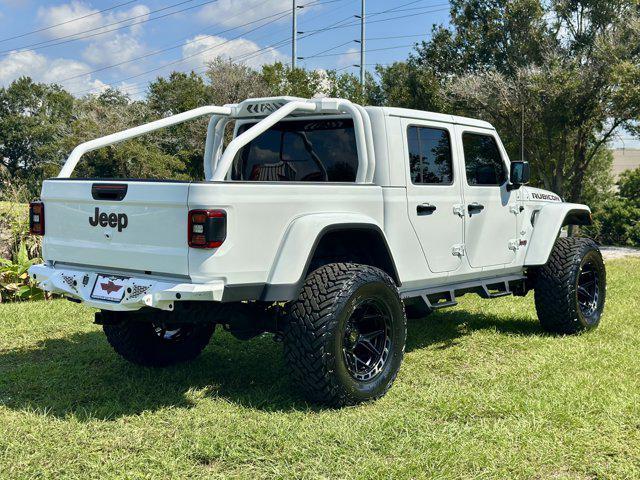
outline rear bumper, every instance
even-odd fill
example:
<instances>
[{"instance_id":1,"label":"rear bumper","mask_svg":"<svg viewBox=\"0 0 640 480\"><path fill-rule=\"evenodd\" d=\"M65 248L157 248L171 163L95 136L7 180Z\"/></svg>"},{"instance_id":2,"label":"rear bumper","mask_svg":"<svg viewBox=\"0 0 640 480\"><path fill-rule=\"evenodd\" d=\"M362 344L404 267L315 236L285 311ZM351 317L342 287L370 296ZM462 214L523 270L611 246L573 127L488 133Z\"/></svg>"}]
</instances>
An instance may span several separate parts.
<instances>
[{"instance_id":1,"label":"rear bumper","mask_svg":"<svg viewBox=\"0 0 640 480\"><path fill-rule=\"evenodd\" d=\"M129 277L126 281L124 298L118 303L92 299L91 294L98 272L92 272L69 269L56 268L46 264L29 267L29 275L37 282L39 287L50 293L63 295L80 301L91 307L107 310L118 311L134 311L144 307L150 307L165 310L173 310L175 301L221 301L224 293L225 285L222 280L215 281L205 284L182 283L144 278Z\"/></svg>"}]
</instances>

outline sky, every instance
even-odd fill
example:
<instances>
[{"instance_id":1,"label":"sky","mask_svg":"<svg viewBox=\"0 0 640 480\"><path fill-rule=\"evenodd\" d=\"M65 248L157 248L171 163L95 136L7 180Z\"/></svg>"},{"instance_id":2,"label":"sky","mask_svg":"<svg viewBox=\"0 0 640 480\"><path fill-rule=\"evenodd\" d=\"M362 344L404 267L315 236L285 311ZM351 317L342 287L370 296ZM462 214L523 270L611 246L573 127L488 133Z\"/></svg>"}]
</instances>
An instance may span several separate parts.
<instances>
[{"instance_id":1,"label":"sky","mask_svg":"<svg viewBox=\"0 0 640 480\"><path fill-rule=\"evenodd\" d=\"M31 76L35 81L61 84L76 97L99 92L109 87L118 88L136 98L144 97L149 82L172 71L203 72L207 61L223 57L255 67L276 61L291 63L292 0L64 0L60 1L0 0L0 86L5 86L21 76ZM331 69L358 74L360 25L361 0L296 0L298 5L298 65L310 69ZM367 69L405 59L417 43L428 39L433 25L447 24L449 8L448 0L366 0ZM616 148L640 148L640 142L623 131L613 143Z\"/></svg>"},{"instance_id":2,"label":"sky","mask_svg":"<svg viewBox=\"0 0 640 480\"><path fill-rule=\"evenodd\" d=\"M204 71L205 62L220 56L233 59L253 67L276 61L291 62L292 0L142 0L138 1L106 0L37 1L33 0L0 0L0 86L6 86L18 77L27 75L40 82L57 82L77 96L100 91L110 86L119 88L137 98L143 96L149 81L174 71ZM355 16L360 14L361 0L298 0L298 46L299 66L314 69L337 69L358 74L359 52L360 23ZM367 47L366 68L372 70L376 64L387 64L406 58L415 43L427 39L433 25L447 23L448 5L447 0L367 0Z\"/></svg>"}]
</instances>

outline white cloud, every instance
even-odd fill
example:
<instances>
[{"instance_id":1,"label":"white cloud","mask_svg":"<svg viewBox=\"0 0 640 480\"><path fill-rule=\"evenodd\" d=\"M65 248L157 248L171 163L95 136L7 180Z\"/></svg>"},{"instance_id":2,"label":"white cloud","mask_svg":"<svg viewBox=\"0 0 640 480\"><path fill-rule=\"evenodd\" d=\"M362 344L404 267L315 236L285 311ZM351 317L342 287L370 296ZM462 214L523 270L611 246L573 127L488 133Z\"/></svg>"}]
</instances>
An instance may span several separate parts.
<instances>
[{"instance_id":1,"label":"white cloud","mask_svg":"<svg viewBox=\"0 0 640 480\"><path fill-rule=\"evenodd\" d=\"M144 5L137 5L129 9L105 14L96 9L81 1L74 0L69 3L48 7L39 7L37 14L38 20L43 27L63 23L42 33L52 38L57 38L81 33L91 29L98 29L104 27L105 31L129 25L129 23L121 23L108 27L104 26L117 22L132 19L131 23L136 23L148 19L150 9ZM140 33L143 24L130 26L129 31L133 34Z\"/></svg>"},{"instance_id":2,"label":"white cloud","mask_svg":"<svg viewBox=\"0 0 640 480\"><path fill-rule=\"evenodd\" d=\"M348 49L346 53L342 55L338 58L337 63L340 66L346 66L355 64L359 62L359 58L360 50L353 47Z\"/></svg>"},{"instance_id":3,"label":"white cloud","mask_svg":"<svg viewBox=\"0 0 640 480\"><path fill-rule=\"evenodd\" d=\"M48 7L38 8L37 17L42 26L65 23L42 33L52 38L58 38L77 34L91 30L96 30L79 36L92 35L102 31L107 32L100 35L92 36L81 40L89 43L82 54L83 59L94 65L104 66L131 60L143 54L146 49L139 39L144 27L144 23L138 23L149 18L150 9L144 5L136 5L129 9L107 13L101 13L86 3L76 0L69 3ZM134 73L140 69L134 64L120 66L121 70ZM112 24L132 18L131 22ZM73 18L78 20L70 22Z\"/></svg>"},{"instance_id":4,"label":"white cloud","mask_svg":"<svg viewBox=\"0 0 640 480\"><path fill-rule=\"evenodd\" d=\"M229 27L234 27L260 19L291 8L292 4L291 0L273 0L269 1L261 0L248 0L244 1L232 0L218 0L217 2L208 5L203 8L197 16L202 22L213 23ZM303 13L303 8L298 13Z\"/></svg>"},{"instance_id":5,"label":"white cloud","mask_svg":"<svg viewBox=\"0 0 640 480\"><path fill-rule=\"evenodd\" d=\"M278 61L283 61L287 58L277 50L271 47L264 50L256 43L246 39L240 39L228 40L222 37L206 35L199 35L186 42L182 49L183 58L189 57L188 64L189 68L195 69L203 66L207 61L211 61L218 57L229 58L252 67L257 67L261 65Z\"/></svg>"},{"instance_id":6,"label":"white cloud","mask_svg":"<svg viewBox=\"0 0 640 480\"><path fill-rule=\"evenodd\" d=\"M30 76L34 81L48 83L60 83L70 91L77 92L89 90L100 91L107 87L104 83L88 74L66 82L59 82L65 78L82 74L91 70L87 64L73 60L61 58L52 59L30 50L12 52L0 61L0 86L6 86L19 77Z\"/></svg>"},{"instance_id":7,"label":"white cloud","mask_svg":"<svg viewBox=\"0 0 640 480\"><path fill-rule=\"evenodd\" d=\"M116 35L101 42L93 42L83 51L82 56L85 60L95 65L103 66L116 64L129 61L140 56L144 52L145 48L138 39L130 35ZM119 66L120 70L125 70L129 72L134 72L139 69L139 65L134 62L129 64Z\"/></svg>"}]
</instances>

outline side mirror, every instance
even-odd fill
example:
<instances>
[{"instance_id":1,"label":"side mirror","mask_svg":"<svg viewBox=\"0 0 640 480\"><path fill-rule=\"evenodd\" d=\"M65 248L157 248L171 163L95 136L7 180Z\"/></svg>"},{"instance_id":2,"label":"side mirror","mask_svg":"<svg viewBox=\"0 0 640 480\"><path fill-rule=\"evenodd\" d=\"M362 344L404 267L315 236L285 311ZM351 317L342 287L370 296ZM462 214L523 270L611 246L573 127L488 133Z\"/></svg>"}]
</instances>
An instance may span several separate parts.
<instances>
[{"instance_id":1,"label":"side mirror","mask_svg":"<svg viewBox=\"0 0 640 480\"><path fill-rule=\"evenodd\" d=\"M524 161L512 161L510 165L510 179L509 190L513 190L517 189L521 186L529 183L530 179L530 167L528 162Z\"/></svg>"}]
</instances>

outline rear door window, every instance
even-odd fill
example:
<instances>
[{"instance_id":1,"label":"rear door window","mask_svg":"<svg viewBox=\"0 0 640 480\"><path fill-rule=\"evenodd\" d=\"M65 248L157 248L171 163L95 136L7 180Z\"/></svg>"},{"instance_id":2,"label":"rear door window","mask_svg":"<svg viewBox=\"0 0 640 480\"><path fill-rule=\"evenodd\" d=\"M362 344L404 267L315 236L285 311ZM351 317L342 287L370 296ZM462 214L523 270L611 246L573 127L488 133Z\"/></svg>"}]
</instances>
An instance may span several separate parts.
<instances>
[{"instance_id":1,"label":"rear door window","mask_svg":"<svg viewBox=\"0 0 640 480\"><path fill-rule=\"evenodd\" d=\"M242 148L234 161L232 172L232 180L247 181L351 182L355 181L358 165L358 156L352 119L328 119L326 120L301 120L281 122L275 125ZM243 124L238 130L239 135L255 124Z\"/></svg>"},{"instance_id":2,"label":"rear door window","mask_svg":"<svg viewBox=\"0 0 640 480\"><path fill-rule=\"evenodd\" d=\"M448 185L453 184L453 176L451 146L448 131L443 129L414 126L409 126L407 132L409 152L411 180L413 184Z\"/></svg>"}]
</instances>

